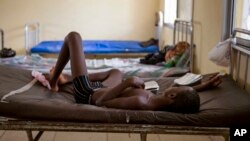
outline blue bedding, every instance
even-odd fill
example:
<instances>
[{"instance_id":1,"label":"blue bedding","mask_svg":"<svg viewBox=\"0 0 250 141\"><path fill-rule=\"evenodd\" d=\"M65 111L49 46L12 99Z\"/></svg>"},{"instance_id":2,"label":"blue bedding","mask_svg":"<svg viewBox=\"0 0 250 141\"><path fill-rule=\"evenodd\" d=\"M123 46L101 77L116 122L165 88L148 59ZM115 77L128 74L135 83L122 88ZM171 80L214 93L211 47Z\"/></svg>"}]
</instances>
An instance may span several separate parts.
<instances>
[{"instance_id":1,"label":"blue bedding","mask_svg":"<svg viewBox=\"0 0 250 141\"><path fill-rule=\"evenodd\" d=\"M121 41L101 40L86 40L82 42L82 43L84 47L84 53L87 54L106 54L133 53L154 53L158 51L159 50L158 46L154 45L146 47L141 47L138 41ZM44 41L35 46L31 49L31 53L38 53L43 54L41 53L50 54L55 54L60 52L63 42L64 41Z\"/></svg>"}]
</instances>

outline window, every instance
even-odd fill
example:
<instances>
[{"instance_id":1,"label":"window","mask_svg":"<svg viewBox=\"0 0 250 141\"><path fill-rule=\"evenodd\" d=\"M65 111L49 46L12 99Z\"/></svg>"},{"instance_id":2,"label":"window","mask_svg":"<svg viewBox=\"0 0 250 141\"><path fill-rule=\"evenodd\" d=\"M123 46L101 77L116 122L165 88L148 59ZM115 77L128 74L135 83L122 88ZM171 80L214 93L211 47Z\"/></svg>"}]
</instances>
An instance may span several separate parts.
<instances>
[{"instance_id":1,"label":"window","mask_svg":"<svg viewBox=\"0 0 250 141\"><path fill-rule=\"evenodd\" d=\"M193 1L195 0L179 0L178 2L178 6L176 7L178 7L177 11L178 15L177 14L178 18L179 18L183 20L189 21L193 21L193 7L194 3Z\"/></svg>"},{"instance_id":2,"label":"window","mask_svg":"<svg viewBox=\"0 0 250 141\"><path fill-rule=\"evenodd\" d=\"M250 0L234 0L234 8L235 6L234 13L234 24L233 29L235 28L239 28L243 29L250 30ZM248 35L243 34L239 34L239 37L246 39L250 39L250 36Z\"/></svg>"},{"instance_id":3,"label":"window","mask_svg":"<svg viewBox=\"0 0 250 141\"><path fill-rule=\"evenodd\" d=\"M167 24L173 25L175 20L177 17L177 0L165 0L164 3L164 23Z\"/></svg>"},{"instance_id":4,"label":"window","mask_svg":"<svg viewBox=\"0 0 250 141\"><path fill-rule=\"evenodd\" d=\"M248 11L247 24L247 29L250 30L250 3L249 1Z\"/></svg>"},{"instance_id":5,"label":"window","mask_svg":"<svg viewBox=\"0 0 250 141\"><path fill-rule=\"evenodd\" d=\"M235 0L236 3L235 4L236 9L235 10L235 27L240 28L246 29L250 30L250 0L243 0L237 1Z\"/></svg>"},{"instance_id":6,"label":"window","mask_svg":"<svg viewBox=\"0 0 250 141\"><path fill-rule=\"evenodd\" d=\"M244 5L243 8L243 13L242 11L243 15L241 16L243 16L242 23L242 27L247 29L250 30L250 0L244 0L245 7Z\"/></svg>"}]
</instances>

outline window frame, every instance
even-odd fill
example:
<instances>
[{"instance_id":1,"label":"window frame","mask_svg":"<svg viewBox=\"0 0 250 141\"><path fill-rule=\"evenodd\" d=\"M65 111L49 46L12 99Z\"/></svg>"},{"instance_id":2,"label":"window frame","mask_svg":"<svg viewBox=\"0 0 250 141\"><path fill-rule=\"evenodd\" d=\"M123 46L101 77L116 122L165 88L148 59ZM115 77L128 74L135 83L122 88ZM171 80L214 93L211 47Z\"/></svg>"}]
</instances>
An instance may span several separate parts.
<instances>
[{"instance_id":1,"label":"window frame","mask_svg":"<svg viewBox=\"0 0 250 141\"><path fill-rule=\"evenodd\" d=\"M175 19L179 18L178 17L178 2L179 4L178 0L164 0L164 8L163 12L164 10L163 16L163 20L164 26L171 27L169 28L174 28L174 25ZM176 1L176 7L175 12L172 12L176 14L175 15L174 14L175 18L172 22L168 21L166 21L166 16L167 14L165 13L169 12L165 9L167 8L166 5L167 1Z\"/></svg>"}]
</instances>

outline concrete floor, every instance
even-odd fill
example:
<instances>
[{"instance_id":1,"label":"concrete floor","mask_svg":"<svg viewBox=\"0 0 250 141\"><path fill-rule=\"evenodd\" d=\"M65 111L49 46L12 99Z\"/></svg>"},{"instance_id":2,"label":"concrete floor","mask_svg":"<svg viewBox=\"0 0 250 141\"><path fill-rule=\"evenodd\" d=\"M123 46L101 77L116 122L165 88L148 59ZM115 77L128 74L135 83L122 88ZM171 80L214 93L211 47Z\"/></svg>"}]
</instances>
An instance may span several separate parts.
<instances>
[{"instance_id":1,"label":"concrete floor","mask_svg":"<svg viewBox=\"0 0 250 141\"><path fill-rule=\"evenodd\" d=\"M140 141L140 135L138 134L130 134L124 133L126 134L118 133L94 133L74 132L44 132L42 136L39 141ZM204 136L184 135L172 135L152 134L148 134L147 139L147 141L224 141L224 138L220 136ZM25 131L6 131L0 130L0 141L28 141L27 135ZM33 132L34 135L38 132Z\"/></svg>"}]
</instances>

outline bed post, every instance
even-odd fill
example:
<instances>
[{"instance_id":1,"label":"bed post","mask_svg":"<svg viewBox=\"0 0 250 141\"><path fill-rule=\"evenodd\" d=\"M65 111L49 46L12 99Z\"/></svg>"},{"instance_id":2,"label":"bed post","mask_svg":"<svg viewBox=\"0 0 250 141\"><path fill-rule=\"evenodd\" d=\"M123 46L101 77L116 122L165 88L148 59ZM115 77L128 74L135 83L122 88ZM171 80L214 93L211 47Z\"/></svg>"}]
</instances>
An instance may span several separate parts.
<instances>
[{"instance_id":1,"label":"bed post","mask_svg":"<svg viewBox=\"0 0 250 141\"><path fill-rule=\"evenodd\" d=\"M187 21L179 19L176 19L174 23L173 40L173 45L176 45L178 42L183 41L188 42L190 45L190 50L189 63L188 61L189 65L189 68L191 72L193 72L194 64L193 66L194 62L194 51L193 34L193 25L192 21Z\"/></svg>"},{"instance_id":2,"label":"bed post","mask_svg":"<svg viewBox=\"0 0 250 141\"><path fill-rule=\"evenodd\" d=\"M4 33L3 29L0 28L1 38L1 49L0 49L1 51L4 47Z\"/></svg>"},{"instance_id":3,"label":"bed post","mask_svg":"<svg viewBox=\"0 0 250 141\"><path fill-rule=\"evenodd\" d=\"M140 137L141 141L146 141L147 137L147 133L140 133Z\"/></svg>"},{"instance_id":4,"label":"bed post","mask_svg":"<svg viewBox=\"0 0 250 141\"><path fill-rule=\"evenodd\" d=\"M230 141L230 135L227 134L223 135L223 136L225 140L226 141Z\"/></svg>"},{"instance_id":5,"label":"bed post","mask_svg":"<svg viewBox=\"0 0 250 141\"><path fill-rule=\"evenodd\" d=\"M34 141L33 138L32 131L30 130L26 130L27 136L29 141Z\"/></svg>"},{"instance_id":6,"label":"bed post","mask_svg":"<svg viewBox=\"0 0 250 141\"><path fill-rule=\"evenodd\" d=\"M38 141L42 135L44 131L39 131L35 137L34 139L33 137L32 130L26 130L26 131L28 138L29 141Z\"/></svg>"},{"instance_id":7,"label":"bed post","mask_svg":"<svg viewBox=\"0 0 250 141\"><path fill-rule=\"evenodd\" d=\"M231 77L234 78L234 76L237 83L238 83L239 79L240 67L241 67L240 62L241 64L241 56L244 55L246 56L246 60L244 76L243 89L246 89L246 86L248 74L249 61L250 51L247 49L239 47L238 44L240 44L240 38L238 43L238 41L234 42L231 43L231 50L230 65L230 69L229 69ZM236 34L238 33L243 34L250 36L250 31L248 30L237 28L235 28L232 34L231 38L236 38ZM237 54L235 56L234 50ZM234 75L234 71L236 71L235 73ZM236 59L235 61L233 60Z\"/></svg>"},{"instance_id":8,"label":"bed post","mask_svg":"<svg viewBox=\"0 0 250 141\"><path fill-rule=\"evenodd\" d=\"M34 46L38 44L39 40L39 33L40 35L39 31L40 25L38 22L34 22L36 23L31 23L25 24L24 31L25 29L25 47L26 55L30 55L31 54L30 49Z\"/></svg>"}]
</instances>

